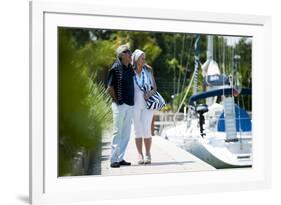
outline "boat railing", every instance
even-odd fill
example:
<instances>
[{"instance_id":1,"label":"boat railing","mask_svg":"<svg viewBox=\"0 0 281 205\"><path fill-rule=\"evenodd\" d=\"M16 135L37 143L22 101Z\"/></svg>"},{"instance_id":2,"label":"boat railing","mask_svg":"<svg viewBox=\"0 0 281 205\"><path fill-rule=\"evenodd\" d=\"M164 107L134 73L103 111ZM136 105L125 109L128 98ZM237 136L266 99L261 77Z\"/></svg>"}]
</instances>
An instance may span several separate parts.
<instances>
[{"instance_id":1,"label":"boat railing","mask_svg":"<svg viewBox=\"0 0 281 205\"><path fill-rule=\"evenodd\" d=\"M189 121L197 117L193 116L196 115L195 111L193 110L189 107L188 112L183 112L185 113L179 112L178 113L172 112L168 112L156 111L154 114L152 126L152 134L157 135L161 135L162 132L165 127L169 127L177 125L180 122L185 122L187 127L188 127L190 123ZM221 120L219 118L221 114L221 111L217 111L212 114L212 115L208 114L204 115L205 117L205 122L206 120L204 127L207 125L209 129L213 131L217 129L218 122ZM252 119L252 114L251 112L247 112L249 115L250 119ZM242 121L245 118L239 117Z\"/></svg>"},{"instance_id":2,"label":"boat railing","mask_svg":"<svg viewBox=\"0 0 281 205\"><path fill-rule=\"evenodd\" d=\"M161 135L162 130L166 127L169 126L174 126L177 122L186 120L186 113L180 113L182 112L177 113L173 112L164 112L158 111L154 113L153 124L153 134Z\"/></svg>"}]
</instances>

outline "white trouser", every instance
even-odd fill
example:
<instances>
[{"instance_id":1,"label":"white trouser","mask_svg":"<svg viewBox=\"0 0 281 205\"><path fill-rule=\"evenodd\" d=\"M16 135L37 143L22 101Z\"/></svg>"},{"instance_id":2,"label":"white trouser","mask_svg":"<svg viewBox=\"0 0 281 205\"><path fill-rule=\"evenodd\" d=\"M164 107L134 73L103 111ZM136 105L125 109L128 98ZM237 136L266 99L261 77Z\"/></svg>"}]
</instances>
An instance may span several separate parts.
<instances>
[{"instance_id":1,"label":"white trouser","mask_svg":"<svg viewBox=\"0 0 281 205\"><path fill-rule=\"evenodd\" d=\"M116 103L112 103L113 119L113 132L112 141L111 148L112 146L111 159L111 163L115 162L119 162L123 160L127 146L129 141L131 130L132 119L133 111L133 106L130 106L126 104L118 105Z\"/></svg>"},{"instance_id":2,"label":"white trouser","mask_svg":"<svg viewBox=\"0 0 281 205\"><path fill-rule=\"evenodd\" d=\"M139 106L135 105L134 108L133 121L135 138L151 138L151 126L153 115L153 110L150 110L144 107Z\"/></svg>"}]
</instances>

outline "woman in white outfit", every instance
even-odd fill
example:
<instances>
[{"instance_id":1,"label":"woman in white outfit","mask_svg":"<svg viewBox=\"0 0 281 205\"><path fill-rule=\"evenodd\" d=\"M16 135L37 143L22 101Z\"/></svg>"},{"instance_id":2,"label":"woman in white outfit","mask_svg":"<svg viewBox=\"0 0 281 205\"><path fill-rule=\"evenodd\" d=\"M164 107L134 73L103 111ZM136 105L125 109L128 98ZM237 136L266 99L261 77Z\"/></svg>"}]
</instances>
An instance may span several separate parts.
<instances>
[{"instance_id":1,"label":"woman in white outfit","mask_svg":"<svg viewBox=\"0 0 281 205\"><path fill-rule=\"evenodd\" d=\"M138 164L151 164L151 153L150 151L152 142L151 127L152 120L153 116L153 110L147 109L145 99L147 99L156 92L156 85L151 67L145 64L145 53L137 48L132 55L132 64L135 72L134 81L134 103L133 120L133 124L135 137L135 141L138 153ZM145 92L143 87L149 88L153 87L152 91ZM145 157L143 154L142 147L144 143L145 149Z\"/></svg>"}]
</instances>

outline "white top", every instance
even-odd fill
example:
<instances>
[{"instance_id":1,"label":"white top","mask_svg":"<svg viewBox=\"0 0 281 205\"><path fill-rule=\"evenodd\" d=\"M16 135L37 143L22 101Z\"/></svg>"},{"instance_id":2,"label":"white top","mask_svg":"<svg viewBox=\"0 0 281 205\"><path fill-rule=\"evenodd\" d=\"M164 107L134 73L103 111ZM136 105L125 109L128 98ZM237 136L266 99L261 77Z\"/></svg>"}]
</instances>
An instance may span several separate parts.
<instances>
[{"instance_id":1,"label":"white top","mask_svg":"<svg viewBox=\"0 0 281 205\"><path fill-rule=\"evenodd\" d=\"M134 82L134 105L142 108L146 108L146 103L144 97L144 92L139 88L145 86L150 85L150 82L148 77L147 74L143 68L141 75L135 73Z\"/></svg>"}]
</instances>

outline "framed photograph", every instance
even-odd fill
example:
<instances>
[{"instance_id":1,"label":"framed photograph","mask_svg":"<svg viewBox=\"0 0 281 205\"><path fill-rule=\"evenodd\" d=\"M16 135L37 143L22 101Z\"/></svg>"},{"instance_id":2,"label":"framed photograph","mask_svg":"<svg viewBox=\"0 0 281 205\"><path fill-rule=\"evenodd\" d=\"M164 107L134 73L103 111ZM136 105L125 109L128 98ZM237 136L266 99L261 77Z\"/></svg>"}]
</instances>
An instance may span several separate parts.
<instances>
[{"instance_id":1,"label":"framed photograph","mask_svg":"<svg viewBox=\"0 0 281 205\"><path fill-rule=\"evenodd\" d=\"M90 4L37 1L30 3L30 179L30 200L33 205L54 202L68 202L184 194L269 188L271 184L271 18L262 16L186 11L182 10L142 9L119 7L108 7Z\"/></svg>"}]
</instances>

